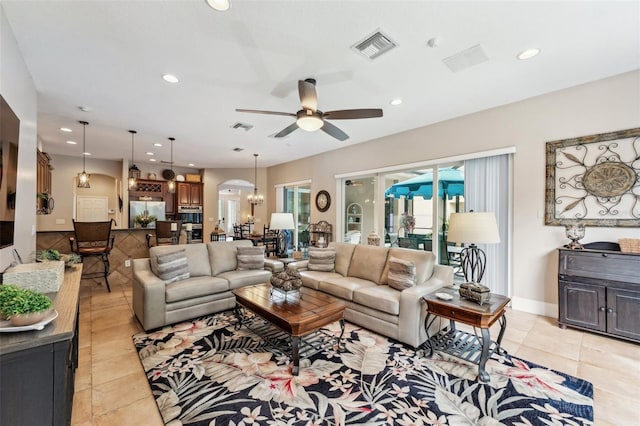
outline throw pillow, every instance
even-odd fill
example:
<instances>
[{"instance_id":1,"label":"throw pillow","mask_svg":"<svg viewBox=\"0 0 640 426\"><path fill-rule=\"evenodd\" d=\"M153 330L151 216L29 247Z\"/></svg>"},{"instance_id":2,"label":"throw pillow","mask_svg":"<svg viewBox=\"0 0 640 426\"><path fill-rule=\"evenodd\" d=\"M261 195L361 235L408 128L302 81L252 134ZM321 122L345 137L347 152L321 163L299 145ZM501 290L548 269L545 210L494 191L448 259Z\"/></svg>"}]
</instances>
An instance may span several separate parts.
<instances>
[{"instance_id":1,"label":"throw pillow","mask_svg":"<svg viewBox=\"0 0 640 426\"><path fill-rule=\"evenodd\" d=\"M190 276L185 248L177 251L171 252L157 256L157 266L158 276L167 284L181 280L191 277Z\"/></svg>"},{"instance_id":2,"label":"throw pillow","mask_svg":"<svg viewBox=\"0 0 640 426\"><path fill-rule=\"evenodd\" d=\"M394 257L390 257L389 261L388 284L391 287L397 290L401 291L408 288L414 287L416 284L416 267L414 262L404 260Z\"/></svg>"},{"instance_id":3,"label":"throw pillow","mask_svg":"<svg viewBox=\"0 0 640 426\"><path fill-rule=\"evenodd\" d=\"M329 272L333 272L335 268L335 261L336 253L335 249L331 248L310 248L309 253L308 270L317 271Z\"/></svg>"},{"instance_id":4,"label":"throw pillow","mask_svg":"<svg viewBox=\"0 0 640 426\"><path fill-rule=\"evenodd\" d=\"M264 264L265 246L260 246L258 247L237 247L237 258L238 270L258 270L264 268Z\"/></svg>"}]
</instances>

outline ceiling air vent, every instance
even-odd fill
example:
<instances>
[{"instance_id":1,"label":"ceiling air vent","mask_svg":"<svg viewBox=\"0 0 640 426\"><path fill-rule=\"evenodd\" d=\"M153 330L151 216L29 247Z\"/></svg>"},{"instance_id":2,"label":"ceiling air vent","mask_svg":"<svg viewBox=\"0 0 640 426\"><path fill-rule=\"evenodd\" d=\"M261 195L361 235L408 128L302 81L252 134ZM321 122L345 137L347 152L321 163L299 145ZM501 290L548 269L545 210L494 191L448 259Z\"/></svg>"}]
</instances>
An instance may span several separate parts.
<instances>
[{"instance_id":1,"label":"ceiling air vent","mask_svg":"<svg viewBox=\"0 0 640 426\"><path fill-rule=\"evenodd\" d=\"M391 38L384 34L379 29L376 32L352 46L352 48L371 60L375 59L396 47L397 45Z\"/></svg>"},{"instance_id":2,"label":"ceiling air vent","mask_svg":"<svg viewBox=\"0 0 640 426\"><path fill-rule=\"evenodd\" d=\"M454 73L484 62L488 60L488 57L479 44L444 59L442 60L448 68Z\"/></svg>"},{"instance_id":3,"label":"ceiling air vent","mask_svg":"<svg viewBox=\"0 0 640 426\"><path fill-rule=\"evenodd\" d=\"M253 125L248 124L239 122L237 122L231 126L231 128L236 129L242 129L246 131L248 131L253 128Z\"/></svg>"},{"instance_id":4,"label":"ceiling air vent","mask_svg":"<svg viewBox=\"0 0 640 426\"><path fill-rule=\"evenodd\" d=\"M237 147L232 149L234 150L232 151L237 152L241 152L245 149L243 148Z\"/></svg>"}]
</instances>

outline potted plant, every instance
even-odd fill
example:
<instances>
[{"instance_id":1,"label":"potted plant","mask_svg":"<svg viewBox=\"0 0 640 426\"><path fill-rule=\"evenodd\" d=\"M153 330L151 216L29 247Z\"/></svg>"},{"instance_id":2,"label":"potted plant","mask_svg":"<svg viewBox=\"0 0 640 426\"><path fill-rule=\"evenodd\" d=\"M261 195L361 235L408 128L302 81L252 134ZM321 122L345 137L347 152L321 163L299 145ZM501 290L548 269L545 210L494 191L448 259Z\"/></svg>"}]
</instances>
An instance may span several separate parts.
<instances>
[{"instance_id":1,"label":"potted plant","mask_svg":"<svg viewBox=\"0 0 640 426\"><path fill-rule=\"evenodd\" d=\"M74 253L68 254L61 254L58 250L52 249L45 249L38 253L36 257L36 260L41 262L46 261L65 261L65 267L69 268L75 264L80 263L82 259L79 255Z\"/></svg>"},{"instance_id":2,"label":"potted plant","mask_svg":"<svg viewBox=\"0 0 640 426\"><path fill-rule=\"evenodd\" d=\"M135 222L141 225L141 227L146 228L150 223L155 222L157 218L153 215L140 214L135 216Z\"/></svg>"},{"instance_id":3,"label":"potted plant","mask_svg":"<svg viewBox=\"0 0 640 426\"><path fill-rule=\"evenodd\" d=\"M5 284L0 287L0 311L4 317L9 319L14 326L22 326L31 325L42 321L49 313L52 303L46 295L26 289L22 289L10 284Z\"/></svg>"}]
</instances>

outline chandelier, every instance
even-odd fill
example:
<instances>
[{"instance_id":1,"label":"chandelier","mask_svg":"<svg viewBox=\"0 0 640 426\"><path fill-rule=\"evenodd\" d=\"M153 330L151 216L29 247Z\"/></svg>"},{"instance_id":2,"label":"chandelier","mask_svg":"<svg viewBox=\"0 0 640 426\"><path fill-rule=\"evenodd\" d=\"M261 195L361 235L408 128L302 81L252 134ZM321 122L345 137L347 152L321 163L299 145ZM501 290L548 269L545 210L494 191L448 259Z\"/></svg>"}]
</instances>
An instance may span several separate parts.
<instances>
[{"instance_id":1,"label":"chandelier","mask_svg":"<svg viewBox=\"0 0 640 426\"><path fill-rule=\"evenodd\" d=\"M254 206L262 204L264 201L264 196L258 193L257 182L257 162L258 154L254 154L254 189L253 194L248 194L248 201L251 206L251 216L255 215L254 214Z\"/></svg>"},{"instance_id":2,"label":"chandelier","mask_svg":"<svg viewBox=\"0 0 640 426\"><path fill-rule=\"evenodd\" d=\"M132 151L131 160L132 166L128 169L129 174L128 175L128 187L130 190L136 188L137 184L137 180L140 179L141 173L140 169L138 169L134 162L134 136L137 132L134 130L129 130L132 136L131 143L131 153Z\"/></svg>"},{"instance_id":3,"label":"chandelier","mask_svg":"<svg viewBox=\"0 0 640 426\"><path fill-rule=\"evenodd\" d=\"M83 125L83 154L82 152L83 160L83 171L80 173L78 173L78 181L77 188L90 188L90 182L89 184L90 175L86 173L86 169L85 166L87 153L86 148L86 127L89 123L85 121L79 121L79 123Z\"/></svg>"}]
</instances>

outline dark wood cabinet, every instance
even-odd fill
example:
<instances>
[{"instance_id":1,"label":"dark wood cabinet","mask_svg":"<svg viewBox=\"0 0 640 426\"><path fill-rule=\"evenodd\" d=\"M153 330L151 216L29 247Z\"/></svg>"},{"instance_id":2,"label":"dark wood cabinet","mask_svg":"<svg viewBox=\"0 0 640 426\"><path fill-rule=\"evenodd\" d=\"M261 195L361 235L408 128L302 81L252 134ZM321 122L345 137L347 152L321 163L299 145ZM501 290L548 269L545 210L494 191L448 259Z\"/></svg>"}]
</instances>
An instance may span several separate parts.
<instances>
[{"instance_id":1,"label":"dark wood cabinet","mask_svg":"<svg viewBox=\"0 0 640 426\"><path fill-rule=\"evenodd\" d=\"M82 265L77 265L65 274L64 280L58 292L49 295L53 300L53 307L58 313L58 317L42 330L25 331L17 333L2 333L0 339L0 425L69 425L71 421L74 387L75 371L78 365L78 298Z\"/></svg>"},{"instance_id":2,"label":"dark wood cabinet","mask_svg":"<svg viewBox=\"0 0 640 426\"><path fill-rule=\"evenodd\" d=\"M178 205L185 206L194 206L196 205L201 206L203 203L203 183L185 182L178 182L177 187L177 195Z\"/></svg>"},{"instance_id":3,"label":"dark wood cabinet","mask_svg":"<svg viewBox=\"0 0 640 426\"><path fill-rule=\"evenodd\" d=\"M634 341L640 342L640 255L616 251L590 248L588 243L583 250L571 250L564 248L559 249L559 325L563 328L567 326L593 331Z\"/></svg>"}]
</instances>

